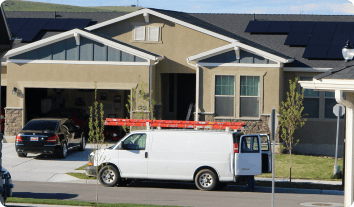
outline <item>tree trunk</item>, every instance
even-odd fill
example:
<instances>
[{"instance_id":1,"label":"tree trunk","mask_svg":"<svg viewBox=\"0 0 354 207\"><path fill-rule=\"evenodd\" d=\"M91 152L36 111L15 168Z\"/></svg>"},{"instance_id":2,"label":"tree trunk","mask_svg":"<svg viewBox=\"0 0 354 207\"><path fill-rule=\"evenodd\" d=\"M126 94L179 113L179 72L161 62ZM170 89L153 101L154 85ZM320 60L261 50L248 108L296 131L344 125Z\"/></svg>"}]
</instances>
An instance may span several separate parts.
<instances>
[{"instance_id":1,"label":"tree trunk","mask_svg":"<svg viewBox=\"0 0 354 207\"><path fill-rule=\"evenodd\" d=\"M290 151L289 149L290 155L290 184L291 182L291 141L292 141L290 138Z\"/></svg>"}]
</instances>

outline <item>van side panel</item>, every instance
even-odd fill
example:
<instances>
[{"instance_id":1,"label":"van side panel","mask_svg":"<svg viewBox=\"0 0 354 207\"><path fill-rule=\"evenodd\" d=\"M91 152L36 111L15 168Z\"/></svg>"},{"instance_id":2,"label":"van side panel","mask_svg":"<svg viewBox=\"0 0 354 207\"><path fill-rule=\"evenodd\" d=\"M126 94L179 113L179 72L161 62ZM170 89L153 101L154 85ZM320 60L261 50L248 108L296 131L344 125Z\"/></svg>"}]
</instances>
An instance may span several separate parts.
<instances>
[{"instance_id":1,"label":"van side panel","mask_svg":"<svg viewBox=\"0 0 354 207\"><path fill-rule=\"evenodd\" d=\"M212 133L205 133L195 132L191 132L180 132L176 133L166 132L160 132L152 133L152 140L151 147L149 151L148 172L148 178L153 179L189 180L192 181L195 170L201 166L209 166L215 169L219 175L221 181L233 181L232 162L233 155L232 150L232 138L231 134L222 133L218 134Z\"/></svg>"}]
</instances>

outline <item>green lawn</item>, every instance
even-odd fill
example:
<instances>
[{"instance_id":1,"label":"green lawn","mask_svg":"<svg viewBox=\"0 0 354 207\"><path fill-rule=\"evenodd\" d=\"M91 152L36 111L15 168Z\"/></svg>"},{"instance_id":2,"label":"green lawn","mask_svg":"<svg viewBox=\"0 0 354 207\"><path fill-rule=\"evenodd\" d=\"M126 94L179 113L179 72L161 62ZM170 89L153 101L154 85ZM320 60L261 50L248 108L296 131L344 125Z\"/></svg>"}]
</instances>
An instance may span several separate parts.
<instances>
[{"instance_id":1,"label":"green lawn","mask_svg":"<svg viewBox=\"0 0 354 207\"><path fill-rule=\"evenodd\" d=\"M91 176L91 177L86 175L85 173L67 173L67 174L80 179L89 179L96 180L96 177Z\"/></svg>"},{"instance_id":2,"label":"green lawn","mask_svg":"<svg viewBox=\"0 0 354 207\"><path fill-rule=\"evenodd\" d=\"M332 179L333 172L335 161L334 159L317 156L293 155L292 156L292 178L295 179L297 178L302 179L306 179L329 180L339 180L337 179ZM289 154L284 155L275 155L275 177L280 178L289 178ZM271 178L273 173L266 173L257 177L266 177ZM341 166L341 171L343 166L343 160L338 159L337 164Z\"/></svg>"},{"instance_id":3,"label":"green lawn","mask_svg":"<svg viewBox=\"0 0 354 207\"><path fill-rule=\"evenodd\" d=\"M76 169L77 170L85 170L85 167L89 165L87 164L84 165Z\"/></svg>"},{"instance_id":4,"label":"green lawn","mask_svg":"<svg viewBox=\"0 0 354 207\"><path fill-rule=\"evenodd\" d=\"M114 203L98 203L98 205L97 206L95 202L86 202L70 200L66 200L46 199L41 199L25 198L9 197L6 202L7 203L21 203L40 204L59 205L81 206L93 206L112 207L136 207L140 206L145 207L162 207L162 205L156 205L138 204L134 204Z\"/></svg>"}]
</instances>

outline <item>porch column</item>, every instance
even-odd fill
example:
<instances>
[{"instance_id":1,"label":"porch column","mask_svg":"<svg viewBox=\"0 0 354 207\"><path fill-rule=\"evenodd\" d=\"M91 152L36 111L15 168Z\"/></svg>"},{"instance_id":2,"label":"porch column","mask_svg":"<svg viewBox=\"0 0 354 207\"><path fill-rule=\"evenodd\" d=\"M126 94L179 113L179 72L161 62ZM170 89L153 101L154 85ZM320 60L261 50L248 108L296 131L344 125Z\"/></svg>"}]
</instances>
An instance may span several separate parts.
<instances>
[{"instance_id":1,"label":"porch column","mask_svg":"<svg viewBox=\"0 0 354 207\"><path fill-rule=\"evenodd\" d=\"M353 166L354 158L353 152L354 150L354 132L353 134L354 126L353 120L354 116L354 111L352 107L346 107L346 125L345 146L346 147L345 154L345 173L344 200L344 205L345 207L349 206L353 203L354 191L354 173L353 175L354 169L354 164Z\"/></svg>"}]
</instances>

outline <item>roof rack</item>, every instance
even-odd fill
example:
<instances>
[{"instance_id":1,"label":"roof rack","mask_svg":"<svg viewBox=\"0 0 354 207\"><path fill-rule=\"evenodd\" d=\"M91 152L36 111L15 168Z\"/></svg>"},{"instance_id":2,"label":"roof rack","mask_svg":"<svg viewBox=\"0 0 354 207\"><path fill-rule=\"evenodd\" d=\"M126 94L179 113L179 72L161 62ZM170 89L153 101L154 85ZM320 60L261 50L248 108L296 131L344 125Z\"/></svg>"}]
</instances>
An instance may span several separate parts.
<instances>
[{"instance_id":1,"label":"roof rack","mask_svg":"<svg viewBox=\"0 0 354 207\"><path fill-rule=\"evenodd\" d=\"M243 130L245 126L245 122L220 122L198 121L191 121L169 120L161 120L139 119L124 119L106 118L105 123L105 125L112 126L129 126L144 127L144 126L148 128L152 127L163 128L169 128L192 129L208 129L231 130Z\"/></svg>"}]
</instances>

